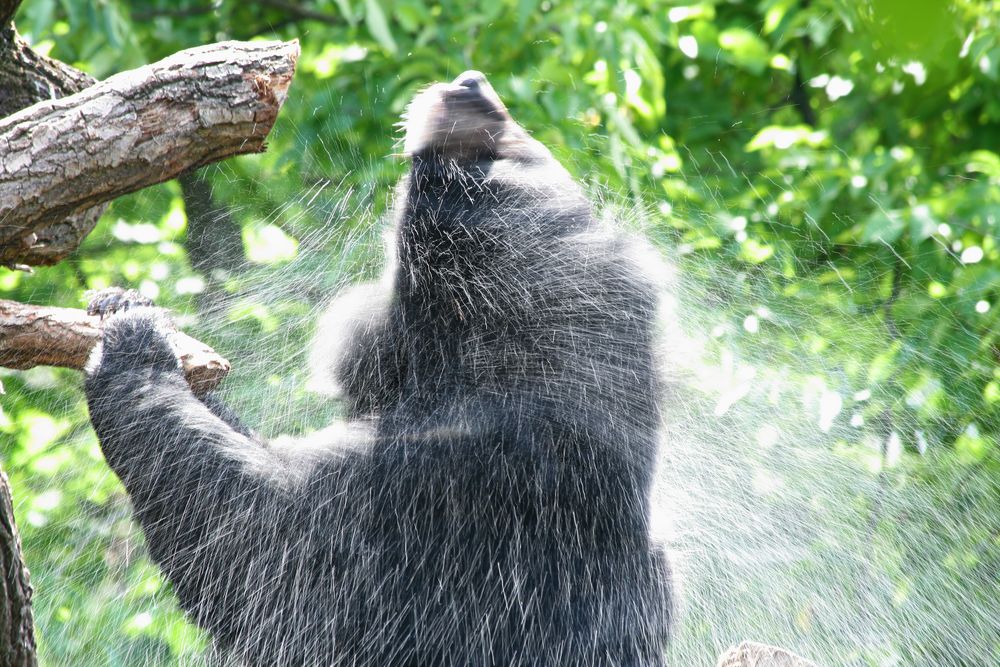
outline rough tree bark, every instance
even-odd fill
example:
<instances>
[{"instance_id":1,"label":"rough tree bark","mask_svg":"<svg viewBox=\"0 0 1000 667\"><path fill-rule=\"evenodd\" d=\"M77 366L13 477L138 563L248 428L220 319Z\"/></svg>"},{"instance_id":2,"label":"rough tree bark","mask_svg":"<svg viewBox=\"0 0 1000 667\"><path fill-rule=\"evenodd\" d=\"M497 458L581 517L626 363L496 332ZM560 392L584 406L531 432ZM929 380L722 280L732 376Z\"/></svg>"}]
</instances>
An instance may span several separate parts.
<instances>
[{"instance_id":1,"label":"rough tree bark","mask_svg":"<svg viewBox=\"0 0 1000 667\"><path fill-rule=\"evenodd\" d=\"M25 369L40 365L48 365L83 370L92 349L101 337L100 318L78 309L34 306L7 300L0 300L0 366L17 369ZM229 372L230 365L228 361L206 345L179 331L170 336L189 383L198 394L213 390Z\"/></svg>"},{"instance_id":2,"label":"rough tree bark","mask_svg":"<svg viewBox=\"0 0 1000 667\"><path fill-rule=\"evenodd\" d=\"M18 261L39 242L35 230L122 195L173 178L186 171L234 155L261 152L291 82L299 50L297 42L227 42L183 51L157 63L112 77L71 96L35 104L0 121L0 152L5 156L0 166L0 263Z\"/></svg>"},{"instance_id":3,"label":"rough tree bark","mask_svg":"<svg viewBox=\"0 0 1000 667\"><path fill-rule=\"evenodd\" d=\"M23 562L19 535L14 521L13 504L6 475L0 469L0 667L32 667L36 664L31 602L32 590L29 582L28 571Z\"/></svg>"},{"instance_id":4,"label":"rough tree bark","mask_svg":"<svg viewBox=\"0 0 1000 667\"><path fill-rule=\"evenodd\" d=\"M20 540L14 517L13 502L7 478L0 467L0 667L33 667L37 664L31 601L32 593L28 570L22 557ZM0 118L44 98L40 91L48 86L45 75L34 76L35 71L47 71L43 63L38 67L33 66L31 55L35 55L18 39L11 20L21 0L0 0ZM71 86L74 76L67 72L65 77L55 76L60 82L64 80Z\"/></svg>"},{"instance_id":5,"label":"rough tree bark","mask_svg":"<svg viewBox=\"0 0 1000 667\"><path fill-rule=\"evenodd\" d=\"M18 35L12 23L0 16L0 119L41 101L60 98L76 93L92 85L95 81L92 77L59 61L36 54ZM64 258L96 224L107 205L101 205L78 212L68 218L40 226L34 230L34 242L17 259L20 266L40 266L53 264ZM12 259L0 253L0 264L13 264Z\"/></svg>"}]
</instances>

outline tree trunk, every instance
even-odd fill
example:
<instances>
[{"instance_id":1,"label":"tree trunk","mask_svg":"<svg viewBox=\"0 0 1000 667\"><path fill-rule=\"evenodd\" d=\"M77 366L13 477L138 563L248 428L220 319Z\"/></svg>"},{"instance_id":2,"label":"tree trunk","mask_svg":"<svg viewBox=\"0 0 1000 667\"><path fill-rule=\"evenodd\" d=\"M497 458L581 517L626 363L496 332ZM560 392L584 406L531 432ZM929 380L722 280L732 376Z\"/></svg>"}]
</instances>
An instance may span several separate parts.
<instances>
[{"instance_id":1,"label":"tree trunk","mask_svg":"<svg viewBox=\"0 0 1000 667\"><path fill-rule=\"evenodd\" d=\"M227 273L237 270L245 264L241 227L233 218L228 208L217 204L213 198L211 184L204 173L190 172L179 177L187 222L185 246L191 266L209 280L213 280L213 272L222 270Z\"/></svg>"},{"instance_id":2,"label":"tree trunk","mask_svg":"<svg viewBox=\"0 0 1000 667\"><path fill-rule=\"evenodd\" d=\"M59 61L38 55L18 36L13 24L0 19L0 119L41 101L61 98L78 92L92 85L95 81L92 77ZM24 266L50 265L65 257L66 248L75 248L87 233L91 231L106 208L104 204L80 211L64 220L58 220L36 228L31 243L14 263L10 257L3 259L0 251L0 263ZM8 10L13 14L14 6Z\"/></svg>"},{"instance_id":3,"label":"tree trunk","mask_svg":"<svg viewBox=\"0 0 1000 667\"><path fill-rule=\"evenodd\" d=\"M0 468L0 667L33 667L37 664L33 628L31 604L32 590L29 581L29 574L22 559L20 539L14 520L12 499L6 475Z\"/></svg>"},{"instance_id":4,"label":"tree trunk","mask_svg":"<svg viewBox=\"0 0 1000 667\"><path fill-rule=\"evenodd\" d=\"M33 667L37 664L33 625L29 574L22 557L20 540L14 517L12 499L6 475L0 467L0 667ZM25 54L21 49L23 43L18 38L11 22L20 0L0 0L0 118L32 104L43 98L39 90L45 88L46 77L40 76L36 79L33 73L42 71L44 67L33 67L28 63L35 54L29 50ZM75 78L69 71L65 77L55 77L60 82L64 80L71 86Z\"/></svg>"}]
</instances>

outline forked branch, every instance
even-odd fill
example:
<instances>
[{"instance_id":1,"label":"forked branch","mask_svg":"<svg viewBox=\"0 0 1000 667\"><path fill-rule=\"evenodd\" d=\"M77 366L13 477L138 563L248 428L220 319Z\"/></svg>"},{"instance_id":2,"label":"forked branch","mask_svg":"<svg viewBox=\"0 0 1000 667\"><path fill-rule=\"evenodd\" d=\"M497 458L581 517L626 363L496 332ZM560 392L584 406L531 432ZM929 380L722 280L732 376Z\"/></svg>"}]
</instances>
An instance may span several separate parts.
<instances>
[{"instance_id":1,"label":"forked branch","mask_svg":"<svg viewBox=\"0 0 1000 667\"><path fill-rule=\"evenodd\" d=\"M67 97L40 102L0 120L0 264L22 264L24 256L38 253L40 243L69 245L47 255L51 260L67 255L83 237L68 232L64 238L42 239L38 232L94 206L154 184L169 180L187 171L235 155L260 152L288 91L299 52L298 42L225 42L182 51L157 63L119 74Z\"/></svg>"}]
</instances>

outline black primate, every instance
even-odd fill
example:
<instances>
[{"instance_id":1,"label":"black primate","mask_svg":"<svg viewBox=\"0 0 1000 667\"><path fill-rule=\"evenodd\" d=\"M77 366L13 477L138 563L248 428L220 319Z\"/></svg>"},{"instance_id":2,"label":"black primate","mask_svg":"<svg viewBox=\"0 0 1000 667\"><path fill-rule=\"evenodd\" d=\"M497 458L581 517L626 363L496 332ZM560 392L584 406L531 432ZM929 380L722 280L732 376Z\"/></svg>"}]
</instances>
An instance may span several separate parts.
<instances>
[{"instance_id":1,"label":"black primate","mask_svg":"<svg viewBox=\"0 0 1000 667\"><path fill-rule=\"evenodd\" d=\"M661 390L654 369L656 289L643 270L641 243L598 222L579 188L545 148L515 124L483 76L469 71L450 84L430 86L409 106L405 148L413 167L397 192L392 263L380 284L361 287L332 305L339 340L328 369L356 420L291 444L262 443L214 398L200 399L190 392L168 340L169 320L157 309L97 299L95 308L107 312L102 350L95 353L86 385L91 418L108 461L127 487L152 555L172 582L182 605L227 655L251 665L662 665L671 613L671 587L665 556L649 534L650 495L657 452Z\"/></svg>"}]
</instances>

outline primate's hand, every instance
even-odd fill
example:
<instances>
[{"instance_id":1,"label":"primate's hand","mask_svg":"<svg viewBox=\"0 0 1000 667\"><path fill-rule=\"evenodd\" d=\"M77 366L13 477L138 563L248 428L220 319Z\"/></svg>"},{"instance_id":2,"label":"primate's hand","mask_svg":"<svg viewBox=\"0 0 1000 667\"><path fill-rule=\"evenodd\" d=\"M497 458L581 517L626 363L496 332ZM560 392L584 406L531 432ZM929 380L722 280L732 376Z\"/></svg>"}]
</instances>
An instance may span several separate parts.
<instances>
[{"instance_id":1,"label":"primate's hand","mask_svg":"<svg viewBox=\"0 0 1000 667\"><path fill-rule=\"evenodd\" d=\"M100 372L113 373L136 367L149 367L172 371L181 370L177 352L169 340L176 330L169 316L161 309L154 306L152 301L135 290L112 287L87 293L90 300L87 309L88 314L100 316L102 320L102 342L95 349L88 364L88 369L91 374Z\"/></svg>"},{"instance_id":2,"label":"primate's hand","mask_svg":"<svg viewBox=\"0 0 1000 667\"><path fill-rule=\"evenodd\" d=\"M100 316L102 320L111 315L118 312L123 312L135 307L151 307L155 304L148 298L132 288L127 290L119 287L110 287L105 289L88 291L86 295L89 299L87 314Z\"/></svg>"}]
</instances>

